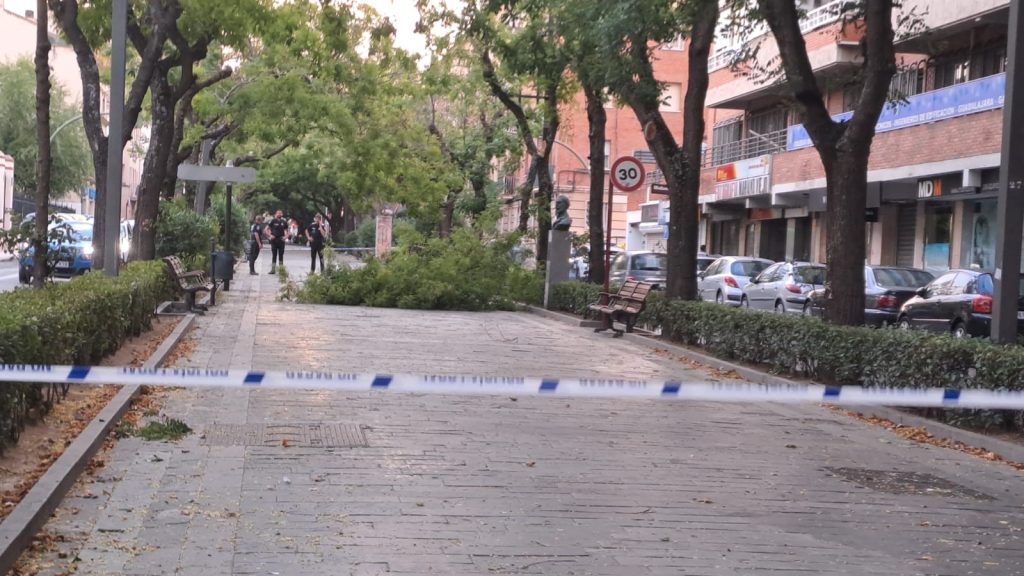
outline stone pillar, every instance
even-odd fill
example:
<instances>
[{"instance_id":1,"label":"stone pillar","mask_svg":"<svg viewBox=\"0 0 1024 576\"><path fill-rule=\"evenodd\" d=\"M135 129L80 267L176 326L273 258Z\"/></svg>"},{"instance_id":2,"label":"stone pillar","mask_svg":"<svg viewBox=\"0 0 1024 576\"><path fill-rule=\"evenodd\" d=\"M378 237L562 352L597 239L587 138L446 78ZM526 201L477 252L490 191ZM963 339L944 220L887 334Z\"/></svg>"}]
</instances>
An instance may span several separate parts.
<instances>
[{"instance_id":1,"label":"stone pillar","mask_svg":"<svg viewBox=\"0 0 1024 576\"><path fill-rule=\"evenodd\" d=\"M550 308L549 304L553 285L570 280L570 231L550 230L549 234L548 257L546 265L546 270L544 300L544 308Z\"/></svg>"},{"instance_id":2,"label":"stone pillar","mask_svg":"<svg viewBox=\"0 0 1024 576\"><path fill-rule=\"evenodd\" d=\"M384 209L378 215L376 221L376 243L375 252L377 258L383 258L389 253L392 243L392 236L393 214L392 210Z\"/></svg>"}]
</instances>

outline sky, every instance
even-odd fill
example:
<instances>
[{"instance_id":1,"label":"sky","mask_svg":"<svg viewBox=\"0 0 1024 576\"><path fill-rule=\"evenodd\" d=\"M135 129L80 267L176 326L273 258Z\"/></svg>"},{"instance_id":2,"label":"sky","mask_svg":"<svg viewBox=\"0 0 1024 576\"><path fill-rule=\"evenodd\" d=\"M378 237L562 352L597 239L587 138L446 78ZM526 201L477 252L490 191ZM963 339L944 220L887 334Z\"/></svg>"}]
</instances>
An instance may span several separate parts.
<instances>
[{"instance_id":1,"label":"sky","mask_svg":"<svg viewBox=\"0 0 1024 576\"><path fill-rule=\"evenodd\" d=\"M415 0L361 0L361 2L373 7L380 15L388 17L397 30L396 44L401 48L422 54L425 52L425 39L420 35L413 32L418 18L418 14L415 4ZM37 0L0 0L8 11L23 14L27 10L35 10Z\"/></svg>"}]
</instances>

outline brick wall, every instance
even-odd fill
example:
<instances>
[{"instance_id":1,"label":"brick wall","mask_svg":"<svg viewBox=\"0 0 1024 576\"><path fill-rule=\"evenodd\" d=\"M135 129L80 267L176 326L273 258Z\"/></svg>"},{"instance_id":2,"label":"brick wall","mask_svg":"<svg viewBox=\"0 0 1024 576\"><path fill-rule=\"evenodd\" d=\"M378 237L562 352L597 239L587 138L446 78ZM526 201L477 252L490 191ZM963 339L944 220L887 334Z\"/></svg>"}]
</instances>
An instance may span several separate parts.
<instances>
[{"instance_id":1,"label":"brick wall","mask_svg":"<svg viewBox=\"0 0 1024 576\"><path fill-rule=\"evenodd\" d=\"M1002 110L994 110L879 134L875 136L868 170L878 170L994 153L999 153L1001 145ZM812 148L775 155L772 170L772 184L792 183L824 177L824 172L816 150Z\"/></svg>"}]
</instances>

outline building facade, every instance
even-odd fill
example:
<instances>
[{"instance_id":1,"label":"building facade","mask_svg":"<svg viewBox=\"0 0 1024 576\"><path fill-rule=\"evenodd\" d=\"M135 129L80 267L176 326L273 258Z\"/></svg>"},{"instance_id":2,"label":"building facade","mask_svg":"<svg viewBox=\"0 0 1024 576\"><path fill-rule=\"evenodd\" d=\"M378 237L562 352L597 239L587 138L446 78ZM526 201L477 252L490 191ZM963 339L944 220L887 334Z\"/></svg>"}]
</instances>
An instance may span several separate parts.
<instances>
[{"instance_id":1,"label":"building facade","mask_svg":"<svg viewBox=\"0 0 1024 576\"><path fill-rule=\"evenodd\" d=\"M1008 0L918 0L904 3L904 13L916 7L926 33L899 36L896 46L899 70L892 84L891 99L877 125L868 172L869 189L865 217L868 259L871 263L920 267L936 272L960 266L994 270L996 205L999 170L1007 46ZM711 86L707 100L712 142L705 157L700 198L707 246L714 253L751 255L774 259L825 261L825 175L818 156L783 87L733 70L729 65L739 44L724 39L711 57ZM842 23L840 12L843 1L808 0L802 26L812 66L827 94L827 107L835 118L849 117L857 87L855 73L860 67L859 29ZM769 62L778 52L773 38L763 27L742 40L759 44L758 61Z\"/></svg>"},{"instance_id":2,"label":"building facade","mask_svg":"<svg viewBox=\"0 0 1024 576\"><path fill-rule=\"evenodd\" d=\"M610 101L605 104L607 119L604 151L605 167L603 213L607 219L607 182L612 162L623 156L635 156L643 164L647 174L647 183L637 191L627 193L617 190L613 192L611 241L622 249L665 251L665 229L662 206L667 208L667 197L653 192L653 185L663 181L640 125L631 109ZM589 231L589 127L584 93L580 90L571 101L560 107L561 125L551 157L551 172L555 187L555 196L564 195L570 199L571 233L582 235ZM682 136L682 103L687 77L686 43L682 39L656 47L653 65L656 78L665 83L661 112L678 142ZM503 204L502 231L514 231L518 225L520 210L519 188L526 177L527 165L523 164L515 174L506 177L502 200Z\"/></svg>"}]
</instances>

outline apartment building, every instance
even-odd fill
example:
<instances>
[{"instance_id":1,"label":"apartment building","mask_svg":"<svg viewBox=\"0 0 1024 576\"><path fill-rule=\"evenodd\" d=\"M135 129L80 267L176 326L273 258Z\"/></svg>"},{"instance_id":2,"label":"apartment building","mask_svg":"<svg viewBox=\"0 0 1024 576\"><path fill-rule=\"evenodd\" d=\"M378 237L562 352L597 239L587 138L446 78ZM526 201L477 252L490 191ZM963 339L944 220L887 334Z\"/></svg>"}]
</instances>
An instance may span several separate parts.
<instances>
[{"instance_id":1,"label":"apartment building","mask_svg":"<svg viewBox=\"0 0 1024 576\"><path fill-rule=\"evenodd\" d=\"M22 2L0 0L0 62L7 63L34 58L36 27L34 11ZM82 84L78 64L73 49L61 40L55 30L50 36L51 44L50 65L53 77L62 87L66 102L74 108L81 110ZM142 171L149 128L144 126L135 128L132 141L125 147L123 162L123 180L121 194L121 218L132 218ZM91 215L95 212L95 185L91 182L83 182L79 188L67 191L61 196L51 201L53 205L80 213ZM1 159L5 170L34 170L33 166L13 166L14 158ZM101 108L105 119L109 111L109 91L107 86L103 86ZM4 212L9 219L9 212L13 207L6 195L1 198L7 207ZM50 128L55 131L59 126L55 125ZM9 220L4 221L5 226L9 226Z\"/></svg>"},{"instance_id":2,"label":"apartment building","mask_svg":"<svg viewBox=\"0 0 1024 576\"><path fill-rule=\"evenodd\" d=\"M628 155L636 156L643 164L648 175L646 185L637 191L626 193L616 190L613 196L611 238L614 245L634 250L665 251L667 196L656 193L658 184L664 181L632 109L618 106L613 100L605 104L607 119L604 151L606 175L603 184L607 199L607 175L614 159ZM584 94L580 90L572 100L560 107L561 125L551 158L551 169L556 195L566 195L570 200L569 213L573 220L571 231L577 234L588 233L589 185L589 127ZM661 113L678 141L682 138L682 100L687 80L686 42L680 39L655 48L653 65L656 78L665 83ZM526 163L515 174L506 177L502 196L503 206L502 231L514 231L519 224L520 204L517 190L526 177ZM607 205L603 213L607 216Z\"/></svg>"},{"instance_id":3,"label":"apartment building","mask_svg":"<svg viewBox=\"0 0 1024 576\"><path fill-rule=\"evenodd\" d=\"M916 7L927 33L900 36L896 45L900 70L893 82L894 103L886 107L877 126L868 173L869 189L865 215L870 263L908 265L939 271L958 266L994 270L996 207L1007 47L1008 0L917 0L905 3L905 11ZM749 254L768 258L825 261L825 181L823 167L783 87L729 69L733 54L742 42L758 42L758 59L766 63L779 52L772 37L763 26L736 42L720 37L711 59L711 86L707 100L711 144L705 156L700 199L708 251L725 254ZM841 23L841 1L806 0L802 25L812 65L827 95L827 107L838 119L851 112L856 86L851 83L860 64L859 29Z\"/></svg>"}]
</instances>

